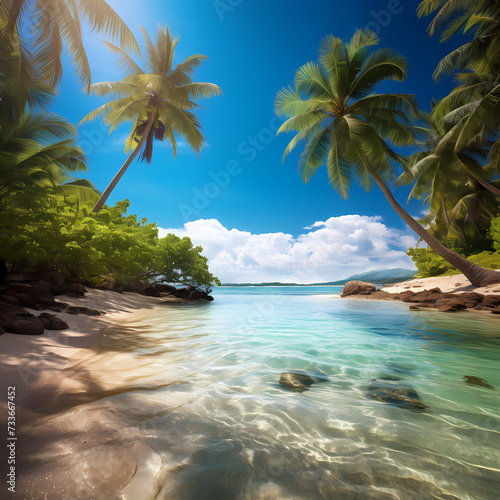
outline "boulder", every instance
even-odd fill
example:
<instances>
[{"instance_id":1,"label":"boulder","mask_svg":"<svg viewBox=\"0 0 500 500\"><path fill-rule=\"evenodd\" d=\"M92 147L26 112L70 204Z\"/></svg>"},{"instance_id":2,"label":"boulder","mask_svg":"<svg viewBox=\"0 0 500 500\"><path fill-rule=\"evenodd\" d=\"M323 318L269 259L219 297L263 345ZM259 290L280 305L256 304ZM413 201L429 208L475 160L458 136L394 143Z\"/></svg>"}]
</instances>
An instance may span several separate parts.
<instances>
[{"instance_id":1,"label":"boulder","mask_svg":"<svg viewBox=\"0 0 500 500\"><path fill-rule=\"evenodd\" d=\"M388 292L381 290L376 290L376 291L370 294L370 299L375 300L392 300L394 299L396 294L392 294Z\"/></svg>"},{"instance_id":2,"label":"boulder","mask_svg":"<svg viewBox=\"0 0 500 500\"><path fill-rule=\"evenodd\" d=\"M451 294L443 294L439 288L434 288L434 289L413 293L413 294L401 299L403 302L416 303L422 303L433 304L438 300L442 298L450 298L455 296Z\"/></svg>"},{"instance_id":3,"label":"boulder","mask_svg":"<svg viewBox=\"0 0 500 500\"><path fill-rule=\"evenodd\" d=\"M206 294L203 293L203 292L196 290L194 290L189 293L189 297L187 297L191 300L199 300L205 298Z\"/></svg>"},{"instance_id":4,"label":"boulder","mask_svg":"<svg viewBox=\"0 0 500 500\"><path fill-rule=\"evenodd\" d=\"M368 388L367 394L371 398L384 403L418 412L423 412L427 407L421 400L419 395L412 387L403 385L399 383L400 379L397 377L387 376L389 377L382 377L372 380Z\"/></svg>"},{"instance_id":5,"label":"boulder","mask_svg":"<svg viewBox=\"0 0 500 500\"><path fill-rule=\"evenodd\" d=\"M56 302L52 293L43 293L38 297L37 302L40 305L45 308L55 306Z\"/></svg>"},{"instance_id":6,"label":"boulder","mask_svg":"<svg viewBox=\"0 0 500 500\"><path fill-rule=\"evenodd\" d=\"M319 382L326 382L330 380L327 375L322 373L310 372L299 370L292 370L280 374L279 382L285 389L297 392L302 392L309 389L312 384Z\"/></svg>"},{"instance_id":7,"label":"boulder","mask_svg":"<svg viewBox=\"0 0 500 500\"><path fill-rule=\"evenodd\" d=\"M147 287L150 286L150 283L146 281L133 281L128 283L124 286L124 290L127 291L134 292L138 292Z\"/></svg>"},{"instance_id":8,"label":"boulder","mask_svg":"<svg viewBox=\"0 0 500 500\"><path fill-rule=\"evenodd\" d=\"M143 295L153 297L161 297L161 292L154 286L149 286L140 291Z\"/></svg>"},{"instance_id":9,"label":"boulder","mask_svg":"<svg viewBox=\"0 0 500 500\"><path fill-rule=\"evenodd\" d=\"M0 327L11 333L26 335L40 335L44 333L44 326L41 320L28 313L5 313L0 315Z\"/></svg>"},{"instance_id":10,"label":"boulder","mask_svg":"<svg viewBox=\"0 0 500 500\"><path fill-rule=\"evenodd\" d=\"M1 298L3 303L5 303L11 306L19 306L23 305L21 303L16 296L8 294L2 294Z\"/></svg>"},{"instance_id":11,"label":"boulder","mask_svg":"<svg viewBox=\"0 0 500 500\"><path fill-rule=\"evenodd\" d=\"M70 288L68 284L62 283L56 283L54 284L50 284L50 292L55 296L67 294L70 292Z\"/></svg>"},{"instance_id":12,"label":"boulder","mask_svg":"<svg viewBox=\"0 0 500 500\"><path fill-rule=\"evenodd\" d=\"M188 298L190 293L191 293L191 287L187 287L185 288L177 289L173 292L170 294L178 298L182 298L186 299Z\"/></svg>"},{"instance_id":13,"label":"boulder","mask_svg":"<svg viewBox=\"0 0 500 500\"><path fill-rule=\"evenodd\" d=\"M442 298L437 300L434 305L439 311L446 312L452 312L466 309L467 307L466 303L460 298L456 297L457 298Z\"/></svg>"},{"instance_id":14,"label":"boulder","mask_svg":"<svg viewBox=\"0 0 500 500\"><path fill-rule=\"evenodd\" d=\"M15 305L7 303L7 302L0 301L0 313L6 312L10 312L14 311L19 310L19 307Z\"/></svg>"},{"instance_id":15,"label":"boulder","mask_svg":"<svg viewBox=\"0 0 500 500\"><path fill-rule=\"evenodd\" d=\"M491 389L494 389L494 387L490 385L487 381L481 378L473 376L464 376L463 379L467 384L479 386L484 387Z\"/></svg>"},{"instance_id":16,"label":"boulder","mask_svg":"<svg viewBox=\"0 0 500 500\"><path fill-rule=\"evenodd\" d=\"M20 293L12 290L8 290L2 294L2 299L10 303L28 307L33 308L36 306L37 300L33 298L29 295L25 293ZM15 299L13 301L11 297Z\"/></svg>"},{"instance_id":17,"label":"boulder","mask_svg":"<svg viewBox=\"0 0 500 500\"><path fill-rule=\"evenodd\" d=\"M351 281L345 284L341 297L344 297L356 295L368 295L376 291L376 287L373 284L361 281Z\"/></svg>"},{"instance_id":18,"label":"boulder","mask_svg":"<svg viewBox=\"0 0 500 500\"><path fill-rule=\"evenodd\" d=\"M81 284L75 283L70 283L68 286L68 293L71 293L80 296L84 296L84 295L87 291L85 287Z\"/></svg>"},{"instance_id":19,"label":"boulder","mask_svg":"<svg viewBox=\"0 0 500 500\"><path fill-rule=\"evenodd\" d=\"M473 308L482 303L483 299L484 299L484 295L479 293L473 292L469 292L465 293L462 293L455 295L462 300L463 300L467 307L468 308Z\"/></svg>"},{"instance_id":20,"label":"boulder","mask_svg":"<svg viewBox=\"0 0 500 500\"><path fill-rule=\"evenodd\" d=\"M176 287L169 285L159 283L154 285L156 289L163 293L171 293L175 291L176 289Z\"/></svg>"},{"instance_id":21,"label":"boulder","mask_svg":"<svg viewBox=\"0 0 500 500\"><path fill-rule=\"evenodd\" d=\"M488 308L491 308L500 306L500 295L485 295L482 302L482 305Z\"/></svg>"},{"instance_id":22,"label":"boulder","mask_svg":"<svg viewBox=\"0 0 500 500\"><path fill-rule=\"evenodd\" d=\"M51 330L64 330L69 328L69 326L66 322L54 315L47 313L42 313L39 317L43 324L46 329Z\"/></svg>"},{"instance_id":23,"label":"boulder","mask_svg":"<svg viewBox=\"0 0 500 500\"><path fill-rule=\"evenodd\" d=\"M82 306L70 306L66 309L65 313L66 312L73 315L82 314L92 316L100 316L101 312L97 310Z\"/></svg>"},{"instance_id":24,"label":"boulder","mask_svg":"<svg viewBox=\"0 0 500 500\"><path fill-rule=\"evenodd\" d=\"M38 279L38 276L34 273L11 273L4 277L4 282L14 282L33 281Z\"/></svg>"},{"instance_id":25,"label":"boulder","mask_svg":"<svg viewBox=\"0 0 500 500\"><path fill-rule=\"evenodd\" d=\"M50 286L48 283L41 281L37 281L33 282L26 283L22 282L11 282L7 284L7 289L15 292L20 293L26 294L35 299L39 297L43 293L50 292Z\"/></svg>"},{"instance_id":26,"label":"boulder","mask_svg":"<svg viewBox=\"0 0 500 500\"><path fill-rule=\"evenodd\" d=\"M394 300L399 300L403 302L407 302L409 301L408 299L414 296L416 293L412 291L407 291L403 292L399 292L401 293L397 294L394 296Z\"/></svg>"}]
</instances>

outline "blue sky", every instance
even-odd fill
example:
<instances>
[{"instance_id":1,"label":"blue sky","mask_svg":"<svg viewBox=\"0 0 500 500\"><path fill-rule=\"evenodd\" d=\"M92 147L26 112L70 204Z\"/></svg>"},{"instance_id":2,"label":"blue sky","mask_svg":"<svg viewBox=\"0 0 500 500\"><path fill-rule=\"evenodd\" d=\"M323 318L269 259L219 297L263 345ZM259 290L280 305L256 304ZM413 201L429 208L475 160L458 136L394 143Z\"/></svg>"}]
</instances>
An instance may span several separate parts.
<instances>
[{"instance_id":1,"label":"blue sky","mask_svg":"<svg viewBox=\"0 0 500 500\"><path fill-rule=\"evenodd\" d=\"M317 48L328 33L348 40L356 28L367 27L379 32L382 46L392 47L408 57L410 64L409 78L403 83L388 83L379 89L415 94L423 107L428 108L431 97L440 98L450 90L450 80L436 85L431 78L437 61L451 49L426 35L427 20L417 20L415 12L418 2L414 0L353 0L349 2L332 0L276 0L205 0L144 0L140 2L110 0L111 4L131 28L140 42L140 24L152 35L159 24L167 23L172 33L181 37L176 53L178 63L195 52L210 57L196 73L195 80L217 83L225 94L203 102L204 109L199 114L207 144L199 159L182 145L174 162L169 145L157 143L152 165L133 163L110 198L110 204L127 197L131 202L131 211L163 227L190 235L196 243L207 244L201 237L187 231L185 224L201 220L216 220L222 227L253 235L284 233L295 241L301 235L315 230L315 223L354 214L364 217L380 216L380 223L406 237L412 235L375 187L369 194L354 185L349 200L342 200L329 185L324 169L318 172L308 185L304 185L296 170L299 149L282 164L283 152L291 136L274 137L278 122L274 119L273 104L276 93L293 82L295 71L303 64L317 58ZM102 191L126 159L123 142L130 128L124 127L108 135L102 123L94 122L79 129L81 143L88 153L89 177ZM53 109L75 123L100 104L99 100L85 95L73 75L73 69L66 63L61 92ZM121 79L114 66L114 59L97 37L89 34L86 38L86 46L91 64L93 82ZM330 271L343 274L379 267L393 267L390 261L375 260ZM419 215L424 207L417 200L408 207L412 215ZM405 205L408 190L395 191L399 201ZM401 246L399 264L410 266ZM284 274L268 272L269 277L278 278ZM393 240L388 247L395 248Z\"/></svg>"}]
</instances>

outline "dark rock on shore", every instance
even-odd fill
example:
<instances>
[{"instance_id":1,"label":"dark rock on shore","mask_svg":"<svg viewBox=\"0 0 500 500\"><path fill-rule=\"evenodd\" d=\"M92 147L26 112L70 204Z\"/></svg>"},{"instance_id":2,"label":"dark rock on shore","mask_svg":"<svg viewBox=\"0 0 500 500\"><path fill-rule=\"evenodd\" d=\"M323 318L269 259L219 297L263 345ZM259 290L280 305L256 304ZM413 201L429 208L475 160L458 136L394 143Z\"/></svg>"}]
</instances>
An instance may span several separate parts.
<instances>
[{"instance_id":1,"label":"dark rock on shore","mask_svg":"<svg viewBox=\"0 0 500 500\"><path fill-rule=\"evenodd\" d=\"M173 286L160 283L152 284L145 282L133 282L123 288L126 291L130 291L137 292L146 296L161 298L162 297L174 297L187 300L199 300L214 301L213 297L207 293L191 286L187 286L183 288L177 288Z\"/></svg>"},{"instance_id":2,"label":"dark rock on shore","mask_svg":"<svg viewBox=\"0 0 500 500\"><path fill-rule=\"evenodd\" d=\"M309 389L312 384L316 383L329 382L329 377L325 374L313 372L307 372L300 370L291 370L288 372L281 373L279 383L286 389L297 392L302 392Z\"/></svg>"},{"instance_id":3,"label":"dark rock on shore","mask_svg":"<svg viewBox=\"0 0 500 500\"><path fill-rule=\"evenodd\" d=\"M397 377L383 377L372 380L368 388L368 397L384 403L417 412L421 412L425 411L427 407L422 401L417 392L410 386L406 386L399 384L400 379Z\"/></svg>"},{"instance_id":4,"label":"dark rock on shore","mask_svg":"<svg viewBox=\"0 0 500 500\"><path fill-rule=\"evenodd\" d=\"M26 335L40 335L44 333L44 325L40 319L22 310L15 313L4 313L0 314L0 327L10 333Z\"/></svg>"},{"instance_id":5,"label":"dark rock on shore","mask_svg":"<svg viewBox=\"0 0 500 500\"><path fill-rule=\"evenodd\" d=\"M485 296L482 302L482 305L489 308L491 307L492 308L500 306L500 295L488 295L486 296Z\"/></svg>"},{"instance_id":6,"label":"dark rock on shore","mask_svg":"<svg viewBox=\"0 0 500 500\"><path fill-rule=\"evenodd\" d=\"M453 312L467 309L482 310L490 311L495 314L500 314L500 295L484 295L476 292L458 293L444 293L438 288L414 292L410 290L398 293L391 293L380 290L376 290L373 284L361 282L349 282L345 287L341 297L355 297L359 296L375 300L396 300L411 304L413 304L408 307L412 310L425 310L434 309L445 312Z\"/></svg>"},{"instance_id":7,"label":"dark rock on shore","mask_svg":"<svg viewBox=\"0 0 500 500\"><path fill-rule=\"evenodd\" d=\"M435 306L439 311L446 312L450 312L467 309L467 304L460 298L456 297L454 298L443 298L439 299L435 302Z\"/></svg>"},{"instance_id":8,"label":"dark rock on shore","mask_svg":"<svg viewBox=\"0 0 500 500\"><path fill-rule=\"evenodd\" d=\"M467 384L479 386L484 387L491 389L494 389L494 387L490 385L487 381L481 378L473 376L464 376L463 379Z\"/></svg>"},{"instance_id":9,"label":"dark rock on shore","mask_svg":"<svg viewBox=\"0 0 500 500\"><path fill-rule=\"evenodd\" d=\"M372 293L376 291L376 288L373 284L361 281L351 281L345 284L342 294L342 297L345 297L355 295L367 295Z\"/></svg>"},{"instance_id":10,"label":"dark rock on shore","mask_svg":"<svg viewBox=\"0 0 500 500\"><path fill-rule=\"evenodd\" d=\"M66 322L54 315L47 313L43 313L38 317L44 325L45 329L50 330L64 330L69 328L69 326Z\"/></svg>"},{"instance_id":11,"label":"dark rock on shore","mask_svg":"<svg viewBox=\"0 0 500 500\"><path fill-rule=\"evenodd\" d=\"M145 288L140 292L143 294L143 295L153 297L160 297L162 296L160 291L154 286L149 286Z\"/></svg>"},{"instance_id":12,"label":"dark rock on shore","mask_svg":"<svg viewBox=\"0 0 500 500\"><path fill-rule=\"evenodd\" d=\"M73 315L82 314L90 316L100 316L101 312L97 310L93 309L83 306L70 306L64 311L66 312Z\"/></svg>"}]
</instances>

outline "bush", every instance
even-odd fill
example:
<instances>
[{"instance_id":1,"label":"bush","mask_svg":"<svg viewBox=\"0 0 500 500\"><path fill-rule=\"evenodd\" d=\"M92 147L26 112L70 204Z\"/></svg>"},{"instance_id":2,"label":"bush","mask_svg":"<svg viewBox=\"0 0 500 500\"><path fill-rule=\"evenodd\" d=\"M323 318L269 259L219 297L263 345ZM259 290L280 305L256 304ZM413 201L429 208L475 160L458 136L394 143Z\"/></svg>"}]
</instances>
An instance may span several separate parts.
<instances>
[{"instance_id":1,"label":"bush","mask_svg":"<svg viewBox=\"0 0 500 500\"><path fill-rule=\"evenodd\" d=\"M460 272L435 252L429 248L409 248L407 253L412 259L418 271L416 277L423 278L437 276L458 274Z\"/></svg>"},{"instance_id":2,"label":"bush","mask_svg":"<svg viewBox=\"0 0 500 500\"><path fill-rule=\"evenodd\" d=\"M473 263L485 268L495 270L500 268L500 251L494 252L485 252L487 251L474 255L468 258Z\"/></svg>"},{"instance_id":3,"label":"bush","mask_svg":"<svg viewBox=\"0 0 500 500\"><path fill-rule=\"evenodd\" d=\"M114 207L105 206L98 214L92 213L92 206L80 202L73 196L65 196L50 188L34 187L28 190L12 192L2 203L0 214L0 261L4 261L9 271L38 271L50 268L56 269L68 277L75 277L92 286L100 286L104 278L121 283L139 279L150 279L208 287L220 281L208 271L207 259L201 255L202 247L193 247L190 238L181 238L171 234L159 240L157 226L144 219L138 223L136 215L125 215L130 204L128 200L117 203Z\"/></svg>"}]
</instances>

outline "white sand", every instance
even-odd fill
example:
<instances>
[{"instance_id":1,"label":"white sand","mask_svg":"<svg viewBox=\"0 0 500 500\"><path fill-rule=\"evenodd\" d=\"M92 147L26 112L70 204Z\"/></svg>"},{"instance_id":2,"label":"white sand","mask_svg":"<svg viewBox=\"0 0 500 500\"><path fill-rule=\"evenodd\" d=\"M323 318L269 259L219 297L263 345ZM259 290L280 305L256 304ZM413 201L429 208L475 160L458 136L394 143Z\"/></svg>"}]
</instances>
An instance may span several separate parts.
<instances>
[{"instance_id":1,"label":"white sand","mask_svg":"<svg viewBox=\"0 0 500 500\"><path fill-rule=\"evenodd\" d=\"M38 336L30 336L6 333L0 337L0 378L1 382L0 405L0 416L6 411L7 386L16 386L16 403L20 404L37 389L55 377L62 370L76 364L80 360L93 352L87 348L102 335L101 330L122 315L129 315L162 302L163 299L142 296L134 293L117 294L113 292L89 289L85 297L73 297L63 296L55 298L70 305L89 307L107 313L100 316L72 315L63 312L54 314L69 324L69 329L61 331L45 330L45 334ZM27 310L38 316L42 311Z\"/></svg>"},{"instance_id":2,"label":"white sand","mask_svg":"<svg viewBox=\"0 0 500 500\"><path fill-rule=\"evenodd\" d=\"M155 305L168 300L143 296L133 293L120 294L90 289L85 297L56 297L60 301L72 305L89 307L107 313L101 316L72 315L65 313L54 313L71 327L66 331L47 331L41 336L6 334L0 336L0 421L7 422L7 387L16 386L16 423L19 436L18 451L20 458L39 464L35 467L23 465L17 480L17 492L25 498L48 498L46 494L61 498L94 498L95 490L99 491L99 498L119 498L123 500L153 499L158 489L157 480L163 461L157 453L138 438L136 430L127 428L114 418L113 412L94 409L90 406L78 406L78 398L87 397L89 388L97 381L105 390L113 389L119 381L114 379L119 371L129 374L137 367L127 352L113 358L115 365L108 367L90 346L102 336L104 329L119 320L133 320ZM67 412L63 406L66 401L69 407ZM47 416L45 408L49 408L51 416ZM7 462L2 460L0 470ZM42 311L29 311L38 315ZM69 442L65 436L72 436Z\"/></svg>"},{"instance_id":3,"label":"white sand","mask_svg":"<svg viewBox=\"0 0 500 500\"><path fill-rule=\"evenodd\" d=\"M424 278L419 278L391 285L384 286L381 290L391 293L398 293L406 291L411 291L415 292L439 288L442 292L449 293L457 293L476 292L484 295L495 294L500 294L500 283L495 284L484 287L474 287L463 274L458 274L451 276Z\"/></svg>"}]
</instances>

